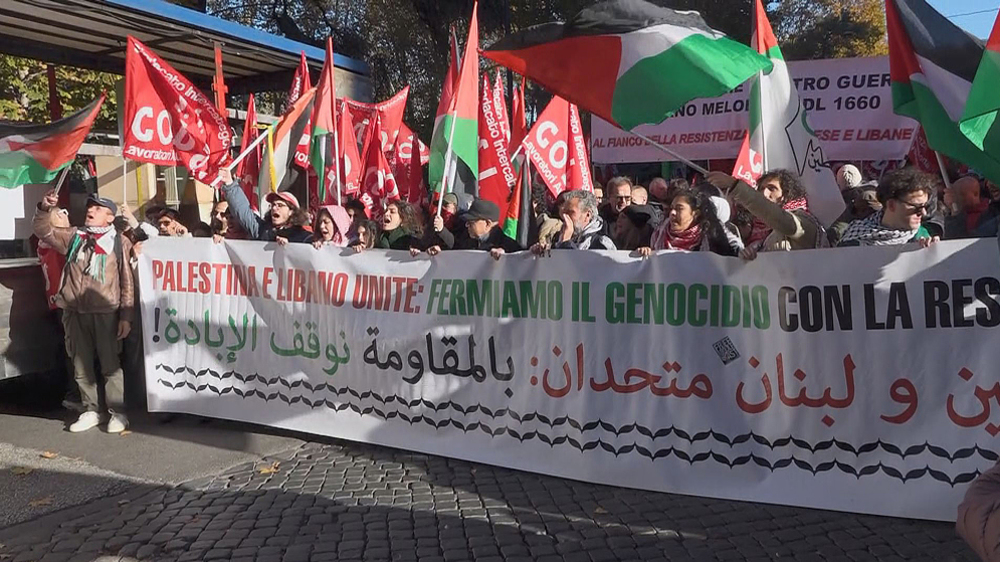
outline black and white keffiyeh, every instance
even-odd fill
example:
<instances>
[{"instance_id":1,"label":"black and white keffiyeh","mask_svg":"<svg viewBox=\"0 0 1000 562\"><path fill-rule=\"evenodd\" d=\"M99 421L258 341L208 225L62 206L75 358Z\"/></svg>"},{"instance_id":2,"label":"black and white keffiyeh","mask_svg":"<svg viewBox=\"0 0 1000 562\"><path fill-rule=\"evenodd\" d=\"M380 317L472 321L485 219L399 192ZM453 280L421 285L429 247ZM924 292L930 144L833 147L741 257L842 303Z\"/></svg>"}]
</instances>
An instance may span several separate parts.
<instances>
[{"instance_id":1,"label":"black and white keffiyeh","mask_svg":"<svg viewBox=\"0 0 1000 562\"><path fill-rule=\"evenodd\" d=\"M860 245L900 245L909 242L917 233L918 229L908 230L900 230L888 228L882 224L884 211L879 211L864 219L856 220L850 223L840 242L856 242Z\"/></svg>"}]
</instances>

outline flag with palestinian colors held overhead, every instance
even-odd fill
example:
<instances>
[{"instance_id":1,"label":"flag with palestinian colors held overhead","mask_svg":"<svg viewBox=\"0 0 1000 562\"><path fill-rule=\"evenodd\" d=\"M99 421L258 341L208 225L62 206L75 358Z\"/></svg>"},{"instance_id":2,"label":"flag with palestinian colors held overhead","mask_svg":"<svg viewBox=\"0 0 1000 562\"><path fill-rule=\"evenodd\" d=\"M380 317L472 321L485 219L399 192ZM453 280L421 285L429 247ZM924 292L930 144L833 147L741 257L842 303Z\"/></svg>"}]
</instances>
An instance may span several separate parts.
<instances>
[{"instance_id":1,"label":"flag with palestinian colors held overhead","mask_svg":"<svg viewBox=\"0 0 1000 562\"><path fill-rule=\"evenodd\" d=\"M1000 83L990 86L991 79L987 69L980 80L976 73L984 57L983 43L959 28L923 0L886 0L886 11L892 95L894 112L918 120L922 126L930 148L970 166L994 182L1000 182L1000 150L995 146L975 144L990 138L991 124L986 109L995 102L980 96L984 88L992 88L994 98ZM973 81L979 81L977 96L972 96Z\"/></svg>"},{"instance_id":2,"label":"flag with palestinian colors held overhead","mask_svg":"<svg viewBox=\"0 0 1000 562\"><path fill-rule=\"evenodd\" d=\"M316 92L316 86L305 92L270 129L272 139L265 148L258 181L258 198L262 201L269 192L284 191L290 188L298 176L298 168L293 164L297 144L310 119Z\"/></svg>"},{"instance_id":3,"label":"flag with palestinian colors held overhead","mask_svg":"<svg viewBox=\"0 0 1000 562\"><path fill-rule=\"evenodd\" d=\"M72 115L58 121L43 125L0 125L0 188L14 188L27 184L45 184L53 180L63 168L71 164L90 130L106 96L102 96Z\"/></svg>"},{"instance_id":4,"label":"flag with palestinian colors held overhead","mask_svg":"<svg viewBox=\"0 0 1000 562\"><path fill-rule=\"evenodd\" d=\"M237 164L235 177L243 189L252 209L259 210L259 202L254 189L257 185L261 160L262 148L259 143L252 151ZM262 133L257 129L257 115L254 94L250 93L242 136L241 153Z\"/></svg>"},{"instance_id":5,"label":"flag with palestinian colors held overhead","mask_svg":"<svg viewBox=\"0 0 1000 562\"><path fill-rule=\"evenodd\" d=\"M994 156L1000 156L1000 125L996 124L1000 109L1000 36L1000 15L999 13L984 50L983 55L970 91L960 124L960 128L967 138L977 147Z\"/></svg>"},{"instance_id":6,"label":"flag with palestinian colors held overhead","mask_svg":"<svg viewBox=\"0 0 1000 562\"><path fill-rule=\"evenodd\" d=\"M286 108L291 107L303 93L311 88L311 82L308 65L304 51L302 51L299 65L296 70L289 92L286 98ZM308 124L296 149L295 160L295 164L301 168L306 169L310 167L310 156L311 128Z\"/></svg>"},{"instance_id":7,"label":"flag with palestinian colors held overhead","mask_svg":"<svg viewBox=\"0 0 1000 562\"><path fill-rule=\"evenodd\" d=\"M317 186L318 198L321 202L327 200L327 191L333 184L327 181L326 169L332 165L334 145L331 136L336 130L335 115L336 95L334 73L334 59L332 39L328 38L326 44L326 59L317 85L311 118L307 126L312 127L311 136L310 161L317 177Z\"/></svg>"},{"instance_id":8,"label":"flag with palestinian colors held overhead","mask_svg":"<svg viewBox=\"0 0 1000 562\"><path fill-rule=\"evenodd\" d=\"M474 195L479 171L478 162L479 59L478 54L479 33L477 16L479 3L475 1L466 45L453 95L441 120L432 139L431 172L439 174L430 176L431 190L442 191L443 184L448 192L460 191ZM449 170L447 181L443 181L445 167Z\"/></svg>"},{"instance_id":9,"label":"flag with palestinian colors held overhead","mask_svg":"<svg viewBox=\"0 0 1000 562\"><path fill-rule=\"evenodd\" d=\"M801 178L806 191L809 211L827 227L841 216L845 208L844 199L826 159L820 142L809 125L807 112L801 103L761 1L755 0L755 16L751 46L772 61L773 69L752 80L749 98L749 133L743 144L734 175L754 186L760 176L767 171L781 169L792 171Z\"/></svg>"},{"instance_id":10,"label":"flag with palestinian colors held overhead","mask_svg":"<svg viewBox=\"0 0 1000 562\"><path fill-rule=\"evenodd\" d=\"M770 71L772 66L768 58L710 28L697 12L674 10L657 6L644 0L606 0L584 9L567 22L542 24L505 37L482 52L484 56L533 80L550 91L628 131L638 125L659 123L692 99L721 96L761 71Z\"/></svg>"}]
</instances>

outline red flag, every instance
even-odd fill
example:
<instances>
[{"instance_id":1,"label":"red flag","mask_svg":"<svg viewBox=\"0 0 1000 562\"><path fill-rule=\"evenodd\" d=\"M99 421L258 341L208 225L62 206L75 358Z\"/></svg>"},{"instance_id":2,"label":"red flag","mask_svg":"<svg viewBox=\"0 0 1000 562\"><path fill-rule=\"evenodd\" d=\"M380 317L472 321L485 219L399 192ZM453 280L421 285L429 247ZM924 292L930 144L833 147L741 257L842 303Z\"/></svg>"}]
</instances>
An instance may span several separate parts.
<instances>
[{"instance_id":1,"label":"red flag","mask_svg":"<svg viewBox=\"0 0 1000 562\"><path fill-rule=\"evenodd\" d=\"M362 183L363 191L369 195L377 208L381 208L388 201L400 199L398 189L395 178L389 166L384 153L381 149L379 142L367 142L367 150L365 154L365 161L364 174ZM380 118L376 116L371 132L370 139L376 139L381 137Z\"/></svg>"},{"instance_id":2,"label":"red flag","mask_svg":"<svg viewBox=\"0 0 1000 562\"><path fill-rule=\"evenodd\" d=\"M429 147L422 143L413 131L404 123L401 127L396 145L389 155L389 165L395 177L400 193L400 197L410 202L422 202L426 194L426 185L423 179L422 167L429 159Z\"/></svg>"},{"instance_id":3,"label":"red flag","mask_svg":"<svg viewBox=\"0 0 1000 562\"><path fill-rule=\"evenodd\" d=\"M582 123L577 106L570 103L569 128L570 161L567 173L567 188L571 190L581 189L592 192L594 189L586 139L583 133Z\"/></svg>"},{"instance_id":4,"label":"red flag","mask_svg":"<svg viewBox=\"0 0 1000 562\"><path fill-rule=\"evenodd\" d=\"M257 199L256 190L260 168L262 148L259 143L253 151L238 164L236 170L236 177L240 183L252 208L256 211L260 207ZM256 139L260 132L257 128L257 117L254 96L250 93L246 118L244 125L240 153L242 153L251 142Z\"/></svg>"},{"instance_id":5,"label":"red flag","mask_svg":"<svg viewBox=\"0 0 1000 562\"><path fill-rule=\"evenodd\" d=\"M509 144L511 136L511 126L510 126L504 87L501 75L501 71L497 69L493 90L493 104L496 117L503 131L507 144Z\"/></svg>"},{"instance_id":6,"label":"red flag","mask_svg":"<svg viewBox=\"0 0 1000 562\"><path fill-rule=\"evenodd\" d=\"M346 195L359 193L361 180L362 164L352 124L351 110L345 103L341 102L341 110L339 116L338 156L335 160L335 164L340 166L341 192ZM327 177L329 185L333 185L334 179L333 166L327 168ZM329 189L326 202L335 202L336 195L334 189Z\"/></svg>"},{"instance_id":7,"label":"red flag","mask_svg":"<svg viewBox=\"0 0 1000 562\"><path fill-rule=\"evenodd\" d=\"M302 94L311 88L311 79L304 51L301 54L300 66L296 69L286 102L287 107L291 107L299 98ZM301 168L308 170L310 166L309 157L309 153L311 134L311 121L306 127L296 149L294 160L295 165Z\"/></svg>"},{"instance_id":8,"label":"red flag","mask_svg":"<svg viewBox=\"0 0 1000 562\"><path fill-rule=\"evenodd\" d=\"M126 125L123 147L124 156L133 160L174 167L178 161L182 162L196 179L209 184L215 179L219 169L229 162L232 137L226 118L219 113L212 101L190 83L187 79L135 38L129 35L126 57L125 118Z\"/></svg>"},{"instance_id":9,"label":"red flag","mask_svg":"<svg viewBox=\"0 0 1000 562\"><path fill-rule=\"evenodd\" d=\"M410 86L406 87L389 99L375 104L360 102L345 98L344 101L351 107L353 118L355 135L359 142L367 143L367 133L374 116L378 115L380 120L381 140L382 151L386 152L394 146L400 131Z\"/></svg>"},{"instance_id":10,"label":"red flag","mask_svg":"<svg viewBox=\"0 0 1000 562\"><path fill-rule=\"evenodd\" d=\"M758 179L763 175L763 156L750 147L750 134L744 136L739 155L732 173L733 177L737 178L742 180L752 187L756 188Z\"/></svg>"},{"instance_id":11,"label":"red flag","mask_svg":"<svg viewBox=\"0 0 1000 562\"><path fill-rule=\"evenodd\" d=\"M508 150L510 154L515 154L528 133L524 92L526 79L522 78L519 89L514 94L512 106L511 137Z\"/></svg>"},{"instance_id":12,"label":"red flag","mask_svg":"<svg viewBox=\"0 0 1000 562\"><path fill-rule=\"evenodd\" d=\"M505 136L504 129L496 113L495 99L489 83L488 77L484 76L480 102L478 127L479 139L478 161L479 165L479 197L495 203L500 209L507 205L510 191L516 180L507 150L508 140Z\"/></svg>"},{"instance_id":13,"label":"red flag","mask_svg":"<svg viewBox=\"0 0 1000 562\"><path fill-rule=\"evenodd\" d=\"M577 108L559 96L555 96L540 116L523 142L523 149L554 196L566 190L581 189L592 191L593 187L584 138Z\"/></svg>"}]
</instances>

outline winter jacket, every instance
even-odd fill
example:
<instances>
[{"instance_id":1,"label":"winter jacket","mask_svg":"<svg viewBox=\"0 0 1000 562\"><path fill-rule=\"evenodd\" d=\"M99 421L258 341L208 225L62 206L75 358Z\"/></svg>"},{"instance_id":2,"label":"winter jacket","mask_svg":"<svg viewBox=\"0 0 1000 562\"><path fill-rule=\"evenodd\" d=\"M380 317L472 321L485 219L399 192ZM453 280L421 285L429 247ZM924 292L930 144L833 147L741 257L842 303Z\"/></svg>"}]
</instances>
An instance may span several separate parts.
<instances>
[{"instance_id":1,"label":"winter jacket","mask_svg":"<svg viewBox=\"0 0 1000 562\"><path fill-rule=\"evenodd\" d=\"M997 465L980 476L970 485L962 502L959 506L956 527L958 533L984 562L1000 562L1000 465Z\"/></svg>"},{"instance_id":2,"label":"winter jacket","mask_svg":"<svg viewBox=\"0 0 1000 562\"><path fill-rule=\"evenodd\" d=\"M470 250L489 251L495 248L501 248L507 253L512 253L524 250L518 243L507 236L499 226L494 226L490 231L485 239L474 239L469 236L468 232L459 233L456 237L453 249L458 250Z\"/></svg>"},{"instance_id":3,"label":"winter jacket","mask_svg":"<svg viewBox=\"0 0 1000 562\"><path fill-rule=\"evenodd\" d=\"M420 239L415 236L409 231L400 226L392 230L382 232L376 242L375 247L380 249L407 250L414 248L423 249L423 245Z\"/></svg>"},{"instance_id":4,"label":"winter jacket","mask_svg":"<svg viewBox=\"0 0 1000 562\"><path fill-rule=\"evenodd\" d=\"M769 226L772 230L765 239L760 249L762 251L781 251L811 249L828 246L828 239L823 228L816 219L803 210L789 211L767 199L764 195L740 180L731 192L733 199Z\"/></svg>"},{"instance_id":5,"label":"winter jacket","mask_svg":"<svg viewBox=\"0 0 1000 562\"><path fill-rule=\"evenodd\" d=\"M54 298L55 305L62 309L84 314L120 312L120 320L132 322L134 315L134 285L132 269L129 264L132 248L131 242L116 233L115 248L104 255L104 271L96 275L85 271L87 263L74 259L68 259L64 269L60 288ZM33 231L40 240L62 255L69 254L73 246L80 243L79 229L75 228L58 228L51 225L50 211L38 208L33 219Z\"/></svg>"},{"instance_id":6,"label":"winter jacket","mask_svg":"<svg viewBox=\"0 0 1000 562\"><path fill-rule=\"evenodd\" d=\"M292 242L307 243L312 241L312 234L301 226L296 225L277 228L271 223L270 219L261 218L254 213L246 196L238 182L234 182L223 187L224 197L229 203L229 211L232 218L236 220L251 240L274 241L280 236Z\"/></svg>"},{"instance_id":7,"label":"winter jacket","mask_svg":"<svg viewBox=\"0 0 1000 562\"><path fill-rule=\"evenodd\" d=\"M557 235L552 247L554 249L604 250L617 250L616 245L606 233L603 219L599 216L595 216L587 226L582 229L575 229L571 239L567 241L557 241L561 238L561 234Z\"/></svg>"}]
</instances>

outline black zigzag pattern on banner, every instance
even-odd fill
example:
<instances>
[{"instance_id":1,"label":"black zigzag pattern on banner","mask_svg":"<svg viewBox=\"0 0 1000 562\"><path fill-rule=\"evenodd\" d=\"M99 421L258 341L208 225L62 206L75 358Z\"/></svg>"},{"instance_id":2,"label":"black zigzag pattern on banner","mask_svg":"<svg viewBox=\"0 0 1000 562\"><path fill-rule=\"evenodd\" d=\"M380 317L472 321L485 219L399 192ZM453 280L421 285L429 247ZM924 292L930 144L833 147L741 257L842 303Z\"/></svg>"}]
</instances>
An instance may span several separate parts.
<instances>
[{"instance_id":1,"label":"black zigzag pattern on banner","mask_svg":"<svg viewBox=\"0 0 1000 562\"><path fill-rule=\"evenodd\" d=\"M158 379L163 386L173 389L186 387L196 392L208 391L220 396L232 393L244 399L254 397L267 402L279 400L289 405L300 403L311 408L325 407L338 412L349 409L361 416L374 415L385 420L398 418L412 425L424 423L436 429L451 426L466 432L479 430L493 437L508 435L522 442L537 439L551 446L567 444L581 451L599 448L617 456L634 452L653 460L673 455L692 464L712 459L731 468L752 462L773 471L793 464L814 474L837 468L858 478L880 471L903 482L927 476L952 485L970 482L980 474L979 470L951 477L928 466L903 473L881 462L858 469L838 461L829 461L815 466L793 456L773 462L752 453L732 460L712 450L693 455L673 447L652 451L635 443L618 447L599 439L582 443L567 435L552 436L536 431L521 433L507 426L492 427L482 422L465 423L452 417L439 420L420 414L412 416L396 411L385 412L374 406L363 407L350 403L337 404L325 399L312 400L301 395L289 396L280 391L266 393L256 389L243 390L234 386L216 386L210 383L195 384L185 380L174 382ZM599 427L618 436L636 431L654 440L672 434L692 444L711 438L732 448L751 440L772 450L792 445L814 453L835 447L858 456L880 449L903 459L929 450L933 455L952 461L970 457L974 454L994 462L1000 457L995 452L975 446L950 453L943 448L927 443L910 446L904 452L900 447L880 440L855 447L851 444L834 439L822 441L814 445L792 436L770 441L765 437L751 432L732 438L712 430L692 434L673 426L653 431L635 423L617 427L602 420L582 424L566 415L553 420L536 412L523 415L506 408L494 411L479 404L467 407L450 401L438 404L423 399L407 400L397 395L385 397L371 391L359 392L348 387L339 388L323 383L317 385L301 380L290 382L280 377L267 379L258 374L244 375L234 371L220 373L212 369L194 370L186 366L175 368L161 364L156 368L174 374L189 374L196 378L210 376L220 380L234 378L245 383L257 381L269 386L281 385L289 389L302 387L314 392L327 391L339 395L348 394L359 400L373 399L383 405L397 403L410 409L422 405L435 411L451 409L463 414L481 412L493 419L507 417L521 423L536 419L552 428L566 424L583 433Z\"/></svg>"}]
</instances>

